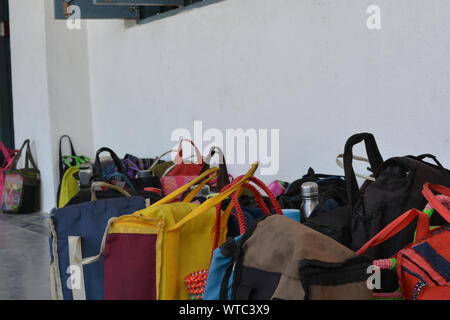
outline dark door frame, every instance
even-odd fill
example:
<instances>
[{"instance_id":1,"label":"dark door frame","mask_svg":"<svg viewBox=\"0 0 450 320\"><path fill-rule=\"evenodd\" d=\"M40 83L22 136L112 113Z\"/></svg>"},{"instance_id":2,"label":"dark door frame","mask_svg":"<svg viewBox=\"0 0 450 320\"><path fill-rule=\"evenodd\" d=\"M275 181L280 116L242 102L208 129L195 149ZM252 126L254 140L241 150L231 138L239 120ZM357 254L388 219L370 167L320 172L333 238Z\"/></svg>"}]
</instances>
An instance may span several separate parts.
<instances>
[{"instance_id":1,"label":"dark door frame","mask_svg":"<svg viewBox=\"0 0 450 320\"><path fill-rule=\"evenodd\" d=\"M10 38L9 37L9 23L8 0L0 0L0 23L4 25L2 27L4 36L0 35L0 140L3 141L6 146L10 148L14 148L14 135L13 112L12 87L11 72Z\"/></svg>"}]
</instances>

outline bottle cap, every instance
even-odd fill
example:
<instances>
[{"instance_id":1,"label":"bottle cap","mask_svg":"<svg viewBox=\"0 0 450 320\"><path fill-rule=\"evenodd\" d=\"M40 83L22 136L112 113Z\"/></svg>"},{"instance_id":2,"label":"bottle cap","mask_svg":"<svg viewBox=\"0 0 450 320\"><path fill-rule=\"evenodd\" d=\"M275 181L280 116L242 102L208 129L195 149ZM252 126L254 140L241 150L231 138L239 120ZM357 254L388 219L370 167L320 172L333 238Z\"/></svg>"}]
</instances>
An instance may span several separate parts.
<instances>
[{"instance_id":1,"label":"bottle cap","mask_svg":"<svg viewBox=\"0 0 450 320\"><path fill-rule=\"evenodd\" d=\"M316 196L320 193L319 192L318 184L314 182L306 182L301 185L302 192L302 196L310 197L315 196Z\"/></svg>"}]
</instances>

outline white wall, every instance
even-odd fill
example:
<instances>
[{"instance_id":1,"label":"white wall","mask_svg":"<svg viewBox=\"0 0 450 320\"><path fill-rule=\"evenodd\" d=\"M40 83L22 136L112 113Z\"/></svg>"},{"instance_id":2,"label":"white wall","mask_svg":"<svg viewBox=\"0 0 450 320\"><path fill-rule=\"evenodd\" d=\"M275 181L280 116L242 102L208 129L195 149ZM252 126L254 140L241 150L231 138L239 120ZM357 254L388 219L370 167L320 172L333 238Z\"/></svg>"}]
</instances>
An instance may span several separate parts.
<instances>
[{"instance_id":1,"label":"white wall","mask_svg":"<svg viewBox=\"0 0 450 320\"><path fill-rule=\"evenodd\" d=\"M68 31L62 22L53 20L53 0L10 0L14 109L17 143L28 137L33 140L37 159L42 172L44 208L47 212L53 205L57 187L57 139L63 132L73 135L78 152L90 155L100 146L110 146L122 157L127 151L140 156L154 156L172 147L171 134L177 128L193 129L193 120L202 120L204 129L280 129L280 170L276 178L292 181L312 166L319 172L341 172L333 161L351 134L363 131L374 132L384 157L432 152L449 168L450 162L449 100L450 62L448 58L450 21L447 16L450 6L448 0L300 0L229 0L142 25L127 27L123 20L85 21L79 31ZM366 9L371 3L381 6L382 30L370 32L366 27ZM239 166L232 173L240 173L245 169ZM275 177L264 177L268 183Z\"/></svg>"},{"instance_id":2,"label":"white wall","mask_svg":"<svg viewBox=\"0 0 450 320\"><path fill-rule=\"evenodd\" d=\"M65 134L70 136L77 154L90 156L94 153L90 90L86 22L82 21L81 29L69 30L66 26L66 21L54 19L54 1L46 1L46 31L47 59L49 91L49 106L51 125L51 141L53 149L52 156L54 160L55 171L54 182L57 187L59 183L59 169L58 165L59 153L59 138ZM70 154L70 149L64 140L63 151L64 156Z\"/></svg>"},{"instance_id":3,"label":"white wall","mask_svg":"<svg viewBox=\"0 0 450 320\"><path fill-rule=\"evenodd\" d=\"M15 130L15 144L18 149L25 139L30 139L32 144L32 150L34 157L41 172L42 179L41 183L42 189L41 197L44 210L47 210L54 197L55 185L53 181L54 175L52 154L51 133L47 76L47 58L45 25L46 21L44 1L26 0L15 0L9 2L10 12L12 76L14 124Z\"/></svg>"},{"instance_id":4,"label":"white wall","mask_svg":"<svg viewBox=\"0 0 450 320\"><path fill-rule=\"evenodd\" d=\"M170 135L175 128L192 129L194 120L203 120L204 128L280 128L280 171L276 177L290 181L303 174L310 165L320 172L342 172L336 166L334 158L342 150L346 140L353 133L364 131L374 132L384 157L428 152L436 154L446 166L450 166L449 91L450 74L449 39L450 21L448 17L450 2L445 0L376 0L301 0L228 0L136 27L125 28L123 21L93 21L88 23L89 54L95 148L105 145L114 147L120 155L130 152L140 155L155 155L171 146ZM366 27L366 9L371 3L381 6L382 30L370 32ZM275 177L265 177L266 182Z\"/></svg>"},{"instance_id":5,"label":"white wall","mask_svg":"<svg viewBox=\"0 0 450 320\"><path fill-rule=\"evenodd\" d=\"M80 154L92 155L93 151L92 125L87 54L87 35L85 26L80 30L72 31L66 28L65 21L58 21L54 19L53 1L45 0L15 0L10 2L11 40L14 121L16 142L16 148L27 138L31 140L36 161L41 172L42 186L41 202L43 212L49 212L56 205L56 195L59 181L58 152L58 143L60 135L67 134L73 138L76 150Z\"/></svg>"}]
</instances>

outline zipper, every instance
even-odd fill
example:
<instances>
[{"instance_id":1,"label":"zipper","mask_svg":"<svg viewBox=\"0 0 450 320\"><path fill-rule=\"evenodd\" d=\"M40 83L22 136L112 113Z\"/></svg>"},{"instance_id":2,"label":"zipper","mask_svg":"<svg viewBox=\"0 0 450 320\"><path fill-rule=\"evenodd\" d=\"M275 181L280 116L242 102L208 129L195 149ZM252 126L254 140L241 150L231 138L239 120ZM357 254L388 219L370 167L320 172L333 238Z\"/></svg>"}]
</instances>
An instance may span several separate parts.
<instances>
[{"instance_id":1,"label":"zipper","mask_svg":"<svg viewBox=\"0 0 450 320\"><path fill-rule=\"evenodd\" d=\"M413 300L418 300L418 296L419 297L421 292L423 288L427 286L428 285L420 280L416 285L414 288L413 293Z\"/></svg>"}]
</instances>

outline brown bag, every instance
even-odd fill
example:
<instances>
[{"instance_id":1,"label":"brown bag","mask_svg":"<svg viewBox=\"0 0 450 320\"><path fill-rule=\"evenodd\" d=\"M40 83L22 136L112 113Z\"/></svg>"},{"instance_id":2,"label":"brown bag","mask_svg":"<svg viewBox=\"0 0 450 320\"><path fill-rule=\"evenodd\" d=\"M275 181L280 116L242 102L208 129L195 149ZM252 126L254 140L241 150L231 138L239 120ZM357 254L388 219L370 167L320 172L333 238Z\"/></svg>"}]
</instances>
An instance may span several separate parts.
<instances>
[{"instance_id":1,"label":"brown bag","mask_svg":"<svg viewBox=\"0 0 450 320\"><path fill-rule=\"evenodd\" d=\"M368 269L372 262L366 257L359 255L332 239L285 216L273 215L261 220L244 234L237 248L235 269L232 283L231 298L238 300L298 300L302 299L321 300L341 300L372 299L372 293L366 283L369 276ZM225 278L223 283L227 283Z\"/></svg>"}]
</instances>

